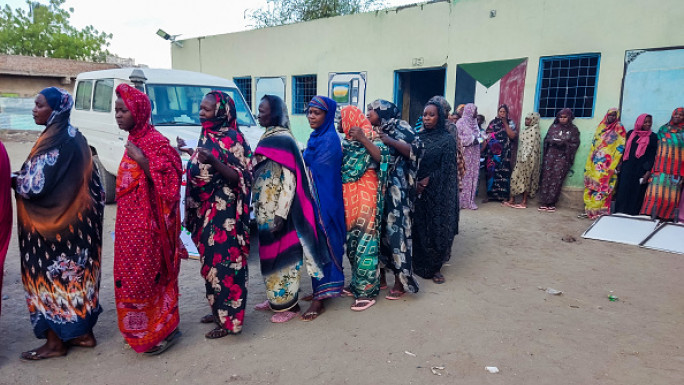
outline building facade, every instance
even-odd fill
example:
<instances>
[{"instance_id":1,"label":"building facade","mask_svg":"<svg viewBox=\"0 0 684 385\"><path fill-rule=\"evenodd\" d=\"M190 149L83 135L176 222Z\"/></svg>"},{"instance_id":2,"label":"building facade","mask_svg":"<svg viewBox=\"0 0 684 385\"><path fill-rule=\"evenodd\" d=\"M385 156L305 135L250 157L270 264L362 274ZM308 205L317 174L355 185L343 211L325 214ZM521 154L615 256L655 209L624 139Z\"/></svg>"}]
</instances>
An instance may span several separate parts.
<instances>
[{"instance_id":1,"label":"building facade","mask_svg":"<svg viewBox=\"0 0 684 385\"><path fill-rule=\"evenodd\" d=\"M648 3L637 0L477 0L437 1L372 12L249 31L183 40L183 48L172 46L172 68L203 72L235 80L255 110L260 97L267 92L283 96L288 106L295 136L304 143L310 131L303 111L309 98L316 94L328 95L343 104L355 104L364 110L367 103L378 98L393 101L402 108L404 119L414 123L428 98L434 95L444 95L454 105L473 101L489 121L501 103L507 103L518 128L529 111L541 112L543 135L559 109L568 106L576 112L575 123L581 131L581 146L565 188L577 200L583 185L583 170L593 133L609 107L621 107L623 124L630 130L639 113L648 112L654 116L654 127L666 123L672 110L684 103L684 36L681 32L684 4L681 0L660 0Z\"/></svg>"}]
</instances>

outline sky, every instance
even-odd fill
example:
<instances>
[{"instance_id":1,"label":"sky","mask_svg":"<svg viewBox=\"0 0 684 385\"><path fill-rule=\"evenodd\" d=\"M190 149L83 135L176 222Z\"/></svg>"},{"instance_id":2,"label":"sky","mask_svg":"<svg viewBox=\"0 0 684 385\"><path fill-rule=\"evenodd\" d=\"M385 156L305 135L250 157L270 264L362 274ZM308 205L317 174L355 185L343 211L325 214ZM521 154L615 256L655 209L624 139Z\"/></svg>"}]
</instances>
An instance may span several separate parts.
<instances>
[{"instance_id":1,"label":"sky","mask_svg":"<svg viewBox=\"0 0 684 385\"><path fill-rule=\"evenodd\" d=\"M154 68L171 68L170 43L155 34L159 28L172 35L178 35L182 39L242 31L252 29L251 21L247 16L251 11L266 6L266 0L167 0L161 1L139 0L66 0L63 9L73 8L74 12L70 19L71 25L80 29L90 24L97 30L113 34L108 50L121 57L135 59L135 64L144 64ZM8 4L12 9L21 8L28 9L25 0L1 0L0 4ZM386 4L390 7L420 2L425 0L385 0ZM47 4L49 0L36 0L40 3Z\"/></svg>"}]
</instances>

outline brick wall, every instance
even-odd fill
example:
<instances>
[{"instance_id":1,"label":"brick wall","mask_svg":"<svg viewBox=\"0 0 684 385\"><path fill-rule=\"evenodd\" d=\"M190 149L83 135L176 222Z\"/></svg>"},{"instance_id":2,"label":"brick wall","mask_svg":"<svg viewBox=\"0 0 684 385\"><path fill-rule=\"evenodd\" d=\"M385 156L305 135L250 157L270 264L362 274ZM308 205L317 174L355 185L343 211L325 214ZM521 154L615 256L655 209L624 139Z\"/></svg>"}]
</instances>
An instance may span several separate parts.
<instances>
[{"instance_id":1,"label":"brick wall","mask_svg":"<svg viewBox=\"0 0 684 385\"><path fill-rule=\"evenodd\" d=\"M122 67L116 64L86 62L74 60L10 55L0 55L0 94L18 95L20 97L32 97L45 87L54 86L63 88L73 93L73 86L76 76L82 72L101 70Z\"/></svg>"}]
</instances>

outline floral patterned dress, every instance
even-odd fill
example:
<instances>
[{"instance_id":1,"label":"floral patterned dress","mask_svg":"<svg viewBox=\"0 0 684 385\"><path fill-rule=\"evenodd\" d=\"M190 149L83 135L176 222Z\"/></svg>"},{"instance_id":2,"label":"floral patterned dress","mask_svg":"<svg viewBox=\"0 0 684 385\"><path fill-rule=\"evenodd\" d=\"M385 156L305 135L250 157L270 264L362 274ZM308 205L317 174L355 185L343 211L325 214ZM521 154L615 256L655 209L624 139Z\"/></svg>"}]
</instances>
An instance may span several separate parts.
<instances>
[{"instance_id":1,"label":"floral patterned dress","mask_svg":"<svg viewBox=\"0 0 684 385\"><path fill-rule=\"evenodd\" d=\"M187 170L188 187L186 191L186 227L190 232L199 252L202 265L201 274L205 281L206 295L217 325L232 334L241 333L245 312L247 289L247 260L249 253L249 199L252 181L251 150L243 135L237 127L235 119L226 122L225 110L233 101L223 92L212 92L217 98L217 119L203 122L203 127L198 146L209 150L219 161L233 170L238 174L238 183L232 187L212 165L199 162L197 151L190 159Z\"/></svg>"}]
</instances>

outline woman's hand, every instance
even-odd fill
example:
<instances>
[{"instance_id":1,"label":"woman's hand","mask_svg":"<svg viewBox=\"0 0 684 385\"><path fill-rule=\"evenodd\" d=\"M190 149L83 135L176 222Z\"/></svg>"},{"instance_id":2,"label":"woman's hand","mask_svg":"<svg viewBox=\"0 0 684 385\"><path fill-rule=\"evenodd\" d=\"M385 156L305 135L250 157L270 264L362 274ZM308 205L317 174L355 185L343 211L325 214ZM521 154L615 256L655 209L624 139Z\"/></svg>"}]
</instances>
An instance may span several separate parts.
<instances>
[{"instance_id":1,"label":"woman's hand","mask_svg":"<svg viewBox=\"0 0 684 385\"><path fill-rule=\"evenodd\" d=\"M177 145L177 149L181 152L187 153L188 155L192 156L194 152L194 148L188 148L186 143L183 138L177 137L176 139Z\"/></svg>"},{"instance_id":2,"label":"woman's hand","mask_svg":"<svg viewBox=\"0 0 684 385\"><path fill-rule=\"evenodd\" d=\"M217 159L212 153L209 149L203 148L199 148L197 149L198 155L198 159L201 163L208 164L212 165L213 166L217 160Z\"/></svg>"},{"instance_id":3,"label":"woman's hand","mask_svg":"<svg viewBox=\"0 0 684 385\"><path fill-rule=\"evenodd\" d=\"M385 145L393 147L393 143L394 141L390 136L383 132L378 132L379 138Z\"/></svg>"},{"instance_id":4,"label":"woman's hand","mask_svg":"<svg viewBox=\"0 0 684 385\"><path fill-rule=\"evenodd\" d=\"M418 195L422 194L422 193L429 184L430 177L426 177L419 181L417 187L417 191Z\"/></svg>"},{"instance_id":5,"label":"woman's hand","mask_svg":"<svg viewBox=\"0 0 684 385\"><path fill-rule=\"evenodd\" d=\"M137 163L142 166L142 164L147 162L147 159L141 149L132 143L133 142L128 141L125 146L128 156L132 159Z\"/></svg>"},{"instance_id":6,"label":"woman's hand","mask_svg":"<svg viewBox=\"0 0 684 385\"><path fill-rule=\"evenodd\" d=\"M351 127L348 132L349 137L354 140L359 142L363 142L366 137L364 131L359 127Z\"/></svg>"}]
</instances>

